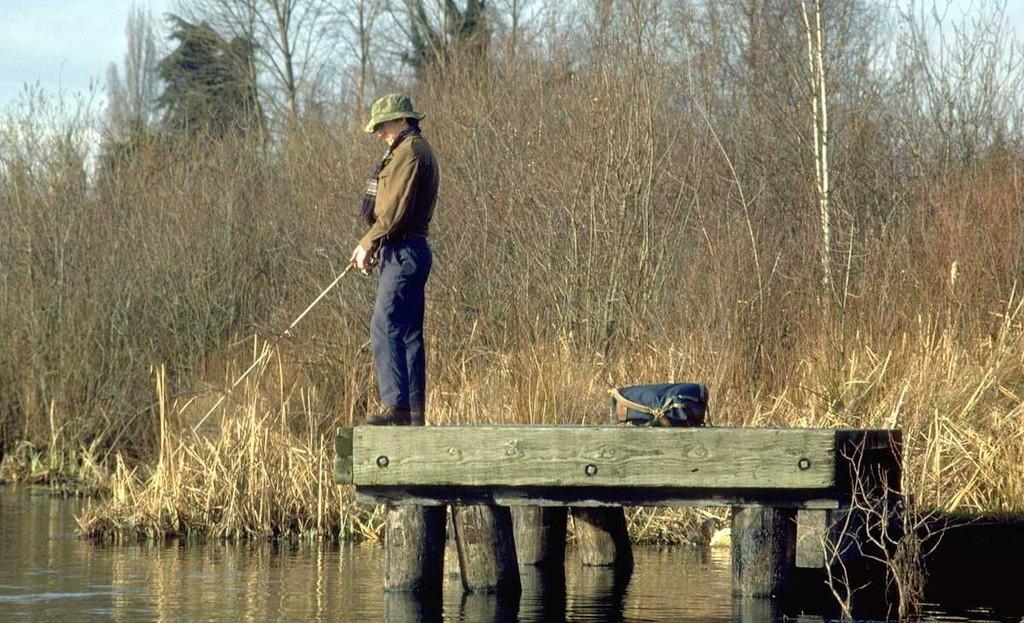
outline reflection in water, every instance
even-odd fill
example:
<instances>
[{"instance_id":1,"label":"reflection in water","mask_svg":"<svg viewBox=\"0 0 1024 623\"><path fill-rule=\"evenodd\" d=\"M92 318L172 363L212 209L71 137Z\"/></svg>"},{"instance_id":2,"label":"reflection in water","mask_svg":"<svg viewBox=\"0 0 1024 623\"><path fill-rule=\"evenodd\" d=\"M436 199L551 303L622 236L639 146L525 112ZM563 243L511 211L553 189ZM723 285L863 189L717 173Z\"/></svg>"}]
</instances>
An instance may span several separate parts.
<instances>
[{"instance_id":1,"label":"reflection in water","mask_svg":"<svg viewBox=\"0 0 1024 623\"><path fill-rule=\"evenodd\" d=\"M782 608L778 600L767 598L734 596L733 601L733 622L738 623L767 623L780 620L783 613Z\"/></svg>"},{"instance_id":2,"label":"reflection in water","mask_svg":"<svg viewBox=\"0 0 1024 623\"><path fill-rule=\"evenodd\" d=\"M628 568L581 566L570 571L574 582L567 608L567 613L572 620L602 621L614 623L623 621L624 600L632 573Z\"/></svg>"},{"instance_id":3,"label":"reflection in water","mask_svg":"<svg viewBox=\"0 0 1024 623\"><path fill-rule=\"evenodd\" d=\"M314 542L291 546L264 542L245 545L180 543L104 546L76 539L73 514L80 502L29 495L29 490L0 486L0 621L114 621L118 623L149 621L340 622L445 623L553 623L640 622L754 622L780 620L778 603L768 600L736 601L732 599L728 552L701 557L695 550L637 548L633 576L609 569L582 567L578 555L570 550L564 572L522 569L523 594L518 599L502 599L492 595L463 595L458 577L445 577L443 599L427 601L401 593L384 594L381 589L383 551L375 544L337 547ZM997 617L974 610L970 620L992 620ZM787 609L790 615L805 609L803 603ZM823 621L819 616L801 616L798 621ZM928 621L964 620L932 615Z\"/></svg>"},{"instance_id":4,"label":"reflection in water","mask_svg":"<svg viewBox=\"0 0 1024 623\"><path fill-rule=\"evenodd\" d=\"M516 623L519 619L519 611L520 595L514 594L510 595L479 593L463 593L460 600L459 614L456 620L462 623Z\"/></svg>"},{"instance_id":5,"label":"reflection in water","mask_svg":"<svg viewBox=\"0 0 1024 623\"><path fill-rule=\"evenodd\" d=\"M443 619L443 604L439 596L426 596L404 592L389 592L383 592L384 618L385 623L440 623Z\"/></svg>"},{"instance_id":6,"label":"reflection in water","mask_svg":"<svg viewBox=\"0 0 1024 623\"><path fill-rule=\"evenodd\" d=\"M521 569L522 595L520 605L520 620L557 623L566 621L566 576L564 567L530 567Z\"/></svg>"}]
</instances>

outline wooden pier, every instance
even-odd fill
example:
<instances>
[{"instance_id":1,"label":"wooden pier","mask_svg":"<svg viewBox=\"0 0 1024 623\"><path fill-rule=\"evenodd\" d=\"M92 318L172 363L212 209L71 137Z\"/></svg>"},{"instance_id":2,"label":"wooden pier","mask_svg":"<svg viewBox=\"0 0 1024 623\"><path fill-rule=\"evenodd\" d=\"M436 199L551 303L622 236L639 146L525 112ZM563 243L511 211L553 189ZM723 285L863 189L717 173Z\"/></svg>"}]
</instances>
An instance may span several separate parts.
<instances>
[{"instance_id":1,"label":"wooden pier","mask_svg":"<svg viewBox=\"0 0 1024 623\"><path fill-rule=\"evenodd\" d=\"M856 498L898 495L901 476L901 434L896 430L729 428L644 428L613 426L504 426L382 427L362 426L337 430L335 472L337 483L355 485L358 502L391 504L387 529L401 535L387 539L385 590L435 592L442 576L446 525L443 507L451 506L463 587L469 592L510 592L520 590L518 564L563 565L567 506L572 512L584 564L630 568L632 557L622 505L733 506L732 541L734 592L745 597L777 594L785 588L795 566L796 514L801 508L847 513Z\"/></svg>"}]
</instances>

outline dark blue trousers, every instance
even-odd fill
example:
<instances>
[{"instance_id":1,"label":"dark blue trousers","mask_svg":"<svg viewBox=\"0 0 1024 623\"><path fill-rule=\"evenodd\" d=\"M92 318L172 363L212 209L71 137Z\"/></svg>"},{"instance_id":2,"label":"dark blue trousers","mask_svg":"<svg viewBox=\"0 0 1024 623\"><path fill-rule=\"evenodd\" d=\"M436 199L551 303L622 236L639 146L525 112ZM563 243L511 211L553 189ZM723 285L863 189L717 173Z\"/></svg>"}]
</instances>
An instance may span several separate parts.
<instances>
[{"instance_id":1,"label":"dark blue trousers","mask_svg":"<svg viewBox=\"0 0 1024 623\"><path fill-rule=\"evenodd\" d=\"M397 407L414 411L426 411L426 357L423 333L425 305L425 287L432 265L432 251L426 239L415 239L384 245L379 253L379 279L375 307L371 325L371 341L378 380L380 400L385 407Z\"/></svg>"}]
</instances>

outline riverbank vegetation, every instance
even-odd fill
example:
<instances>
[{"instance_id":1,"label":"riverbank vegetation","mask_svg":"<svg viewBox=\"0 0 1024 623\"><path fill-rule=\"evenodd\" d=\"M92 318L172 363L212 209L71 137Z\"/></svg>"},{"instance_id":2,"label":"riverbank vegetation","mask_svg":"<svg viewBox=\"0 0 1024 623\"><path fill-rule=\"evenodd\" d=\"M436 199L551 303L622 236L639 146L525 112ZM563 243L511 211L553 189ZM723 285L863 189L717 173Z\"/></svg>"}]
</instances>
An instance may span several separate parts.
<instances>
[{"instance_id":1,"label":"riverbank vegetation","mask_svg":"<svg viewBox=\"0 0 1024 623\"><path fill-rule=\"evenodd\" d=\"M376 391L367 343L374 281L355 274L345 278L285 342L274 338L342 269L359 231L357 203L380 146L359 131L366 103L374 93L407 87L428 116L423 126L441 161L444 178L431 238L437 261L428 287L429 423L603 423L607 388L636 383L695 379L710 387L714 426L902 427L905 435L905 487L923 507L1004 514L1024 511L1024 191L1022 50L998 11L957 21L911 3L896 10L883 3L848 0L824 8L824 101L814 88L800 3L530 3L526 13L489 6L484 40L467 47L449 32L440 51L406 70L376 71L358 105L278 90L275 101L248 111L244 128L218 116L217 126L169 125L136 116L125 134L89 111L33 96L7 113L0 129L0 449L6 476L78 481L104 493L80 519L86 535L122 538L184 534L237 538L289 535L376 539L382 521L331 482L331 434L374 406ZM636 538L666 539L701 520L698 514L636 512L632 521ZM232 390L233 381L258 358L260 367ZM827 138L827 155L815 150L815 127ZM100 153L91 150L99 129L105 137Z\"/></svg>"}]
</instances>

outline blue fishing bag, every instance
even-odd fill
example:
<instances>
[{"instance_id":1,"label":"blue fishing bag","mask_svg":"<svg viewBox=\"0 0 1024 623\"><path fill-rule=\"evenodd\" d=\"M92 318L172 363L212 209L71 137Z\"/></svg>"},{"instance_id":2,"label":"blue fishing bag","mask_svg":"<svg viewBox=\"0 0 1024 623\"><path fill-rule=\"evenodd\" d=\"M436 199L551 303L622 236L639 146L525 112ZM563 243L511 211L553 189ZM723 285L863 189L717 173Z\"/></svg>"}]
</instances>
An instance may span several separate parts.
<instances>
[{"instance_id":1,"label":"blue fishing bag","mask_svg":"<svg viewBox=\"0 0 1024 623\"><path fill-rule=\"evenodd\" d=\"M698 383L666 383L664 384L638 385L610 390L611 398L611 414L614 420L626 424L641 426L685 427L700 427L705 425L708 402L708 393L705 385Z\"/></svg>"}]
</instances>

